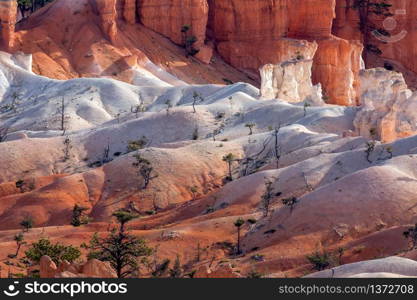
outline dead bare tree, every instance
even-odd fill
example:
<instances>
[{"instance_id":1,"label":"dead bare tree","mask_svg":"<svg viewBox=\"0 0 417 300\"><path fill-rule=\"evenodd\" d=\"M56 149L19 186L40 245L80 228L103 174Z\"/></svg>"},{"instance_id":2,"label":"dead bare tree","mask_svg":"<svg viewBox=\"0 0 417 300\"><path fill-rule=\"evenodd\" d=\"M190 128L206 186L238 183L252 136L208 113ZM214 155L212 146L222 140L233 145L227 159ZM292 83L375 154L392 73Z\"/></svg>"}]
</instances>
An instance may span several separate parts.
<instances>
[{"instance_id":1,"label":"dead bare tree","mask_svg":"<svg viewBox=\"0 0 417 300\"><path fill-rule=\"evenodd\" d=\"M64 136L66 132L67 128L66 127L66 121L68 117L67 118L66 112L66 108L65 97L62 97L60 103L58 103L59 105L57 112L58 116L59 114L60 122L60 129L62 132L62 136Z\"/></svg>"},{"instance_id":2,"label":"dead bare tree","mask_svg":"<svg viewBox=\"0 0 417 300\"><path fill-rule=\"evenodd\" d=\"M110 143L108 142L104 150L102 159L101 163L102 165L110 161L110 156L109 158L110 152Z\"/></svg>"},{"instance_id":3,"label":"dead bare tree","mask_svg":"<svg viewBox=\"0 0 417 300\"><path fill-rule=\"evenodd\" d=\"M253 171L265 164L267 161L267 157L271 155L270 151L266 151L267 147L271 141L271 136L269 136L263 141L261 150L253 156L248 156L243 159L239 160L240 165L244 167L242 168L241 172L241 176L246 176L253 173Z\"/></svg>"},{"instance_id":4,"label":"dead bare tree","mask_svg":"<svg viewBox=\"0 0 417 300\"><path fill-rule=\"evenodd\" d=\"M277 170L279 167L279 163L281 156L281 146L279 145L279 141L278 139L279 133L281 126L281 124L280 124L274 129L273 133L274 141L274 153L276 161L276 166Z\"/></svg>"},{"instance_id":5,"label":"dead bare tree","mask_svg":"<svg viewBox=\"0 0 417 300\"><path fill-rule=\"evenodd\" d=\"M144 103L140 103L140 104L133 106L131 106L131 113L134 113L136 118L138 118L139 114L140 113L145 111L146 110L143 104Z\"/></svg>"}]
</instances>

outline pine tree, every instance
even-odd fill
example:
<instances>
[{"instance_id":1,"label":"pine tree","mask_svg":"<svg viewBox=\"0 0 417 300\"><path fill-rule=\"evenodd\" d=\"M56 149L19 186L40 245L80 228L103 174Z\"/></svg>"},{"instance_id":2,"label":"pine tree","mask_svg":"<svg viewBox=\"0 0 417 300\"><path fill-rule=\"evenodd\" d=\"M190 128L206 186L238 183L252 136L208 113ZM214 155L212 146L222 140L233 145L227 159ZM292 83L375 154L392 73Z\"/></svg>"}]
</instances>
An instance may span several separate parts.
<instances>
[{"instance_id":1,"label":"pine tree","mask_svg":"<svg viewBox=\"0 0 417 300\"><path fill-rule=\"evenodd\" d=\"M108 261L116 271L118 278L123 278L135 276L139 268L138 259L141 258L143 263L145 258L152 254L153 249L148 247L146 241L128 233L125 227L128 222L137 218L138 216L127 211L120 210L113 213L113 215L117 220L120 226L118 230L114 229L111 232L106 238L100 238L96 233L92 238L89 245L83 247L90 249L88 256L89 259L94 258L104 261Z\"/></svg>"}]
</instances>

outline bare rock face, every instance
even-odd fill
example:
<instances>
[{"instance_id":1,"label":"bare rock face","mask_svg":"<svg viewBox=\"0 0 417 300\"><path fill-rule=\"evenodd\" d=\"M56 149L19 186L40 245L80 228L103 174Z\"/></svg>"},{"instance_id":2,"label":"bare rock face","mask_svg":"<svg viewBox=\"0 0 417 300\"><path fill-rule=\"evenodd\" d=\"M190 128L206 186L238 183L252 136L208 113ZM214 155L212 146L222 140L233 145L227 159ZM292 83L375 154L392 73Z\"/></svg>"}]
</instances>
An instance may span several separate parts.
<instances>
[{"instance_id":1,"label":"bare rock face","mask_svg":"<svg viewBox=\"0 0 417 300\"><path fill-rule=\"evenodd\" d=\"M324 89L325 99L326 103L348 106L353 106L358 105L359 99L359 71L364 68L361 56L363 47L359 42L355 41L351 42L335 37L318 41L318 49L314 58L313 71L313 83L321 83Z\"/></svg>"},{"instance_id":2,"label":"bare rock face","mask_svg":"<svg viewBox=\"0 0 417 300\"><path fill-rule=\"evenodd\" d=\"M55 277L55 275L58 269L56 265L49 256L42 256L40 260L40 277L43 278L51 278Z\"/></svg>"},{"instance_id":3,"label":"bare rock face","mask_svg":"<svg viewBox=\"0 0 417 300\"><path fill-rule=\"evenodd\" d=\"M101 21L101 29L107 37L111 42L115 42L117 35L117 25L116 21L117 17L117 13L116 6L117 0L95 0L96 7Z\"/></svg>"},{"instance_id":4,"label":"bare rock face","mask_svg":"<svg viewBox=\"0 0 417 300\"><path fill-rule=\"evenodd\" d=\"M124 0L123 7L123 18L130 24L134 24L137 22L136 17L136 0Z\"/></svg>"},{"instance_id":5,"label":"bare rock face","mask_svg":"<svg viewBox=\"0 0 417 300\"><path fill-rule=\"evenodd\" d=\"M236 0L209 0L210 10L208 32L208 36L215 40L218 50L222 56L236 67L256 73L260 66L269 63L275 64L290 59L299 54L309 57L310 47L308 43L298 43L293 41L310 39L312 41L319 37L321 38L330 36L330 30L325 28L331 24L333 12L330 4L332 0L320 1L316 0L297 4L292 1L283 1L279 0L265 1L248 0L243 2ZM310 17L315 2L328 2L325 6L313 10L322 13L321 19L316 16ZM302 9L311 11L307 14L303 13ZM309 32L314 32L314 37L309 35ZM308 26L308 32L303 31Z\"/></svg>"},{"instance_id":6,"label":"bare rock face","mask_svg":"<svg viewBox=\"0 0 417 300\"><path fill-rule=\"evenodd\" d=\"M97 0L81 2L72 5L69 0L58 0L48 12L45 22L52 22L55 17L61 18L65 7L75 9L76 4L83 13L79 13L71 19L70 28L74 28L82 23L81 16L90 14L89 8L93 6L94 14L98 16L98 24L106 39L114 46L120 46L120 51L124 51L125 44L118 23L125 21L129 24L141 23L147 27L165 36L178 45L183 45L188 40L194 41L193 48L199 52L194 56L203 63L210 64L215 49L229 64L248 73L251 78L259 80L258 69L265 64L276 64L300 56L313 60L313 84L321 83L328 103L347 105L357 105L358 73L360 66L360 55L362 48L358 43L337 38L332 35L332 24L335 14L335 0L295 0L291 1L277 0L163 0ZM6 47L12 47L16 6L15 1L2 1L0 17L4 24L2 32ZM77 64L76 69L86 64L89 57L95 58L96 53L85 55L85 49L70 49L76 59L70 59ZM54 53L62 52L59 43L55 44L48 43L42 47L43 51ZM70 61L65 60L59 63L67 73L77 75L69 65ZM86 41L93 41L93 32L82 28L85 32ZM34 60L48 59L38 52ZM29 47L26 40L22 40L23 47ZM58 37L58 30L51 29ZM183 27L190 28L184 33ZM63 60L57 56L56 60Z\"/></svg>"},{"instance_id":7,"label":"bare rock face","mask_svg":"<svg viewBox=\"0 0 417 300\"><path fill-rule=\"evenodd\" d=\"M250 0L245 1L235 0L207 0L167 1L145 0L140 3L138 8L140 20L144 25L162 34L178 44L184 44L184 38L180 28L185 25L191 25L190 33L197 41L194 46L201 51L195 56L200 60L206 63L210 63L211 49L205 45L204 40L211 40L220 54L231 65L248 73L256 79L258 75L258 69L265 64L277 64L301 55L308 59L313 57L312 53L317 51L313 64L313 83L322 83L329 103L345 105L357 105L358 73L360 66L360 58L362 47L356 42L350 42L332 36L332 23L335 16L335 0L295 0L291 1L275 0L268 1ZM315 40L319 46L316 50Z\"/></svg>"},{"instance_id":8,"label":"bare rock face","mask_svg":"<svg viewBox=\"0 0 417 300\"><path fill-rule=\"evenodd\" d=\"M96 259L92 259L81 265L74 263L70 263L66 261L61 262L58 268L49 256L43 256L40 261L40 277L43 278L75 278L73 277L82 278L86 277L91 278L117 278L117 275L108 262L103 262Z\"/></svg>"},{"instance_id":9,"label":"bare rock face","mask_svg":"<svg viewBox=\"0 0 417 300\"><path fill-rule=\"evenodd\" d=\"M361 71L360 75L361 79L361 109L357 114L354 123L357 133L366 137L371 137L371 135L384 142L391 142L397 139L413 135L417 133L417 94L408 89L402 74L380 68Z\"/></svg>"},{"instance_id":10,"label":"bare rock face","mask_svg":"<svg viewBox=\"0 0 417 300\"><path fill-rule=\"evenodd\" d=\"M83 275L87 277L98 278L116 278L117 276L116 272L111 267L109 262L103 262L96 259L91 259L86 263L82 266L82 270L81 271Z\"/></svg>"},{"instance_id":11,"label":"bare rock face","mask_svg":"<svg viewBox=\"0 0 417 300\"><path fill-rule=\"evenodd\" d=\"M382 52L381 57L384 58L397 61L405 67L415 73L417 72L417 62L415 59L417 52L415 45L417 44L417 28L414 23L417 17L417 10L415 0L405 0L403 1L389 0L388 3L392 5L390 11L394 16L386 18L387 17L371 15L372 22L376 24L376 26L385 30L391 35L377 39L371 36L372 44L376 45ZM337 0L336 13L336 18L334 22L334 34L342 38L350 40L362 40L362 35L358 28L359 17L358 10L353 9L351 4L353 0Z\"/></svg>"},{"instance_id":12,"label":"bare rock face","mask_svg":"<svg viewBox=\"0 0 417 300\"><path fill-rule=\"evenodd\" d=\"M321 85L313 86L311 79L311 71L313 62L312 60L294 59L275 65L269 64L264 66L260 69L261 75L261 97L267 99L277 98L289 102L301 102L305 101L309 103L318 105L323 104L322 98Z\"/></svg>"},{"instance_id":13,"label":"bare rock face","mask_svg":"<svg viewBox=\"0 0 417 300\"><path fill-rule=\"evenodd\" d=\"M0 30L1 34L1 45L8 51L12 51L14 47L14 37L15 25L17 18L17 4L15 0L5 0L0 2L0 18L1 26Z\"/></svg>"},{"instance_id":14,"label":"bare rock face","mask_svg":"<svg viewBox=\"0 0 417 300\"><path fill-rule=\"evenodd\" d=\"M331 32L332 24L335 14L335 0L316 0L304 1L300 0L288 1L247 1L243 2L235 0L209 0L210 11L208 35L213 37L216 41L218 52L230 63L236 67L250 72L256 70L264 64L277 64L283 61L291 59L299 54L310 59L311 47L308 42L300 43L293 43L294 39L298 40L317 41L318 47L313 63L313 82L322 84L328 103L346 105L356 105L358 97L358 73L361 68L361 58L362 46L357 42L352 42L334 37Z\"/></svg>"},{"instance_id":15,"label":"bare rock face","mask_svg":"<svg viewBox=\"0 0 417 300\"><path fill-rule=\"evenodd\" d=\"M139 1L138 12L140 20L144 25L153 30L162 34L170 39L175 43L180 45L184 44L185 34L189 37L195 37L196 41L193 46L197 49L203 48L206 35L206 30L208 18L208 5L206 0L144 0ZM186 33L182 32L183 26L188 26L190 30Z\"/></svg>"}]
</instances>

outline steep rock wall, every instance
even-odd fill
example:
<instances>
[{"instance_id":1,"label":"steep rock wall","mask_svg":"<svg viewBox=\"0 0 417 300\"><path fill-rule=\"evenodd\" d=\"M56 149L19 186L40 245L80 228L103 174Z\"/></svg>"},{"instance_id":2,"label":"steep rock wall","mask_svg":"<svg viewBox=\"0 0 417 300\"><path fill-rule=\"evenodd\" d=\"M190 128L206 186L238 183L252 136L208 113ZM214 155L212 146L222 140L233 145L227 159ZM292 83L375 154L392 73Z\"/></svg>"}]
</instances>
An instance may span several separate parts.
<instances>
[{"instance_id":1,"label":"steep rock wall","mask_svg":"<svg viewBox=\"0 0 417 300\"><path fill-rule=\"evenodd\" d=\"M415 58L417 54L417 28L416 24L417 14L417 8L415 0L390 0L389 2L392 6L389 11L394 15L390 17L371 15L370 19L378 28L382 28L390 33L390 37L386 37L386 42L375 38L371 34L371 43L376 45L383 53L378 57L371 57L367 67L381 66L381 59L393 60L399 63L407 69L417 74L417 61ZM333 33L342 38L350 40L360 40L363 38L361 33L358 28L359 18L358 11L352 8L353 0L337 0L336 13L336 18L333 25Z\"/></svg>"},{"instance_id":2,"label":"steep rock wall","mask_svg":"<svg viewBox=\"0 0 417 300\"><path fill-rule=\"evenodd\" d=\"M258 69L265 64L276 64L300 56L307 60L313 58L313 84L321 83L326 102L344 105L359 105L359 71L362 67L360 58L363 45L356 41L362 39L358 27L358 12L351 8L353 0L171 0L91 0L87 2L95 7L95 13L87 16L96 19L107 40L120 49L118 42L124 28L122 23L133 24L140 23L168 38L176 44L183 44L184 38L181 28L185 25L190 25L190 35L196 38L195 47L200 51L195 57L206 63L211 63L212 47L231 65L246 72L251 78L259 80ZM383 52L380 58L398 61L406 69L417 73L417 62L414 58L416 54L417 32L414 22L417 13L417 9L412 0L394 1L391 11L405 10L406 14L398 14L394 16L397 23L392 32L393 37L402 31L406 31L406 36L398 41L377 44ZM3 47L8 50L14 48L14 22L16 14L15 0L0 2L1 35ZM57 5L66 5L77 6L78 0L57 0ZM317 42L318 48L316 54L312 57L313 42ZM372 20L383 27L384 17ZM371 61L369 66L382 65L379 57L379 60ZM46 14L41 22L53 24ZM81 64L77 60L60 64ZM37 63L37 53L34 57L35 66ZM73 15L72 19L79 20L78 16ZM58 29L50 28L52 34ZM83 28L73 22L75 27Z\"/></svg>"},{"instance_id":3,"label":"steep rock wall","mask_svg":"<svg viewBox=\"0 0 417 300\"><path fill-rule=\"evenodd\" d=\"M1 42L8 51L12 50L14 46L14 38L15 26L17 15L17 4L15 0L2 0L0 3L0 16L1 28L0 26L1 34Z\"/></svg>"},{"instance_id":4,"label":"steep rock wall","mask_svg":"<svg viewBox=\"0 0 417 300\"><path fill-rule=\"evenodd\" d=\"M331 35L332 23L335 16L335 0L221 0L175 1L168 3L167 1L143 0L139 6L140 21L147 26L169 38L179 45L182 40L180 29L183 24L191 24L192 32L197 38L197 48L203 47L205 39L213 42L221 56L230 64L248 73L252 78L258 78L258 69L265 64L275 64L301 56L306 59L311 59L314 47L310 42L317 41L319 46L313 65L313 77L314 83L322 83L326 98L329 103L348 105L355 105L357 101L358 72L360 68L360 56L362 49L358 43L345 41Z\"/></svg>"}]
</instances>

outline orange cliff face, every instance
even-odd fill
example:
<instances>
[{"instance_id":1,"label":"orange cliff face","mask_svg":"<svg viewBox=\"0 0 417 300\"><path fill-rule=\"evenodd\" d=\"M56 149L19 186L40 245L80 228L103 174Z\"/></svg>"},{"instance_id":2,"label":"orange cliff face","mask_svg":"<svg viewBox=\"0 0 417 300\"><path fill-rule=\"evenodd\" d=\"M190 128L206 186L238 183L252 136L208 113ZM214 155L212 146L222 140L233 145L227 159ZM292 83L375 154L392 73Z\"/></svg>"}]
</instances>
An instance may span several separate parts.
<instances>
[{"instance_id":1,"label":"orange cliff face","mask_svg":"<svg viewBox=\"0 0 417 300\"><path fill-rule=\"evenodd\" d=\"M12 51L14 46L14 36L15 26L17 15L17 4L15 0L6 0L0 2L0 6L1 38L1 42L4 46L7 51Z\"/></svg>"},{"instance_id":2,"label":"orange cliff face","mask_svg":"<svg viewBox=\"0 0 417 300\"><path fill-rule=\"evenodd\" d=\"M192 82L188 77L201 77L199 82L216 82L215 77L229 78L227 74L198 76L203 71L190 69L188 59L169 61L172 54L166 52L167 45L153 35L155 31L178 45L184 44L184 35L180 29L186 25L191 26L188 35L196 38L194 45L200 51L195 57L202 62L213 65L217 59L212 59L216 52L230 65L245 72L255 81L259 81L258 69L265 64L275 64L299 56L308 59L314 56L313 69L313 82L322 84L326 101L333 104L358 105L359 77L362 47L357 27L357 13L349 7L350 0L191 0L184 1L126 0L78 0L74 1L57 0L32 16L18 25L17 31L14 35L15 1L2 2L0 17L4 25L2 31L4 49L10 52L16 39L15 49L34 54L34 71L40 74L61 79L83 76L107 76L130 82L132 77L124 72L139 63L146 64L147 58L185 81ZM417 71L417 65L411 58L415 51L410 45L417 33L413 28L413 16L417 14L416 10L411 4L411 0L406 0L407 15L399 17L399 27L404 27L408 34L406 38L396 43L381 44L383 56L398 61L411 71ZM72 14L70 18L63 17L64 12ZM396 2L394 10L401 5ZM145 27L153 31L147 32Z\"/></svg>"},{"instance_id":3,"label":"orange cliff face","mask_svg":"<svg viewBox=\"0 0 417 300\"><path fill-rule=\"evenodd\" d=\"M345 105L355 105L357 100L358 72L360 68L360 56L362 48L358 42L349 42L335 37L331 35L332 25L335 14L335 0L312 0L308 1L300 0L247 1L233 0L184 1L180 4L163 5L155 5L155 1L144 0L139 8L141 22L166 36L176 43L180 43L180 26L193 23L193 33L197 38L200 47L204 37L207 43L213 43L221 56L231 65L247 72L254 78L258 78L258 69L263 65L271 63L275 64L301 55L306 58L312 58L316 47L313 41L317 41L319 46L314 63L314 81L322 83L328 102ZM206 22L206 13L208 13L208 26L204 26ZM206 8L208 3L208 12Z\"/></svg>"},{"instance_id":4,"label":"orange cliff face","mask_svg":"<svg viewBox=\"0 0 417 300\"><path fill-rule=\"evenodd\" d=\"M81 77L109 77L134 84L138 74L146 74L152 76L161 77L163 81L175 84L184 81L188 83L224 83L223 78L227 78L235 82L248 80L245 74L226 64L216 54L217 59L212 62L211 68L195 59L189 59L185 57L183 48L175 45L161 35L149 29L138 22L137 2L129 0L57 0L34 12L30 17L20 21L16 24L16 31L3 26L1 32L7 39L3 38L0 44L3 51L12 52L22 51L33 55L33 72L50 78L65 79ZM9 20L11 25L15 24L16 16L11 17L17 8L11 6L5 7L6 3L0 2L3 6L2 22ZM8 46L14 42L13 50ZM173 75L166 74L164 70ZM249 80L252 84L256 82Z\"/></svg>"},{"instance_id":5,"label":"orange cliff face","mask_svg":"<svg viewBox=\"0 0 417 300\"><path fill-rule=\"evenodd\" d=\"M416 24L417 12L417 8L414 0L394 1L392 0L387 2L392 5L389 12L394 15L390 17L371 15L370 18L376 27L386 30L389 34L389 36L378 39L373 35L370 35L372 44L377 46L383 53L378 56L370 56L367 66L369 68L382 65L385 60L389 62L398 63L395 67L405 75L409 85L415 87L417 83L413 82L413 78L417 72L417 62L415 59L417 52L415 45L417 44L417 29ZM333 33L342 38L349 40L363 40L362 33L358 30L359 16L358 11L352 8L352 0L337 0L336 13L336 18L333 24ZM408 72L411 72L411 78L407 78Z\"/></svg>"}]
</instances>

